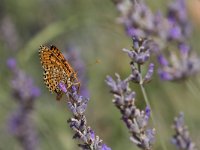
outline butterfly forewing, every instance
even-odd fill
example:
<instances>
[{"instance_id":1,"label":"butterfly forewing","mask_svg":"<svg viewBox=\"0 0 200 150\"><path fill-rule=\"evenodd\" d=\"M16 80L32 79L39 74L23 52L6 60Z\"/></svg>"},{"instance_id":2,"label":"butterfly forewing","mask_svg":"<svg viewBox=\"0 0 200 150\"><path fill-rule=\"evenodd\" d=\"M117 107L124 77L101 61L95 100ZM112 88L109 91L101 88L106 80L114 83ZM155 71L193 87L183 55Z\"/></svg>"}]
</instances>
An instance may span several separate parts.
<instances>
[{"instance_id":1,"label":"butterfly forewing","mask_svg":"<svg viewBox=\"0 0 200 150\"><path fill-rule=\"evenodd\" d=\"M57 48L53 45L52 44L50 48L52 51L60 61L62 63L64 70L65 68L66 73L70 74L75 72L73 70L72 68L66 60L63 55L59 50L58 48Z\"/></svg>"}]
</instances>

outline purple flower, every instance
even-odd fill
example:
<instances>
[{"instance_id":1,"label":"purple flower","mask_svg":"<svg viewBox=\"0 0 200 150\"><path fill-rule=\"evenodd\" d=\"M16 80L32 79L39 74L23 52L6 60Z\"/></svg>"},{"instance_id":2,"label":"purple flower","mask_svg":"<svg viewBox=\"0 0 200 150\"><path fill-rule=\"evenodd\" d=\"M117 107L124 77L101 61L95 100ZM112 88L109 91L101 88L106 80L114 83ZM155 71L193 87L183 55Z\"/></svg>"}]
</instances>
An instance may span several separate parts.
<instances>
[{"instance_id":1,"label":"purple flower","mask_svg":"<svg viewBox=\"0 0 200 150\"><path fill-rule=\"evenodd\" d=\"M150 63L148 69L148 70L143 80L143 83L149 83L147 82L151 81L153 75L154 69L154 64L152 63Z\"/></svg>"},{"instance_id":2,"label":"purple flower","mask_svg":"<svg viewBox=\"0 0 200 150\"><path fill-rule=\"evenodd\" d=\"M150 113L151 111L149 106L147 106L145 110L145 113L148 119L149 119L150 115Z\"/></svg>"},{"instance_id":3,"label":"purple flower","mask_svg":"<svg viewBox=\"0 0 200 150\"><path fill-rule=\"evenodd\" d=\"M18 68L17 69L16 60L13 58L9 58L7 62L8 65L10 70L11 70L13 74L13 78L11 82L11 86L13 90L14 97L18 98L16 99L22 102L29 101L33 100L39 96L40 96L40 92L39 88L34 85L33 83L33 79L25 74L25 72L24 72Z\"/></svg>"},{"instance_id":4,"label":"purple flower","mask_svg":"<svg viewBox=\"0 0 200 150\"><path fill-rule=\"evenodd\" d=\"M134 36L132 39L133 39L133 50L123 49L124 52L128 53L128 55L135 63L139 64L143 64L149 59L150 55L150 50L147 43L148 43L148 40Z\"/></svg>"},{"instance_id":5,"label":"purple flower","mask_svg":"<svg viewBox=\"0 0 200 150\"><path fill-rule=\"evenodd\" d=\"M22 108L17 110L12 114L12 115L9 121L9 129L11 133L19 142L20 143L22 148L26 150L36 150L38 147L38 143L36 134L35 129L33 125L33 123L31 119L30 118L30 112Z\"/></svg>"},{"instance_id":6,"label":"purple flower","mask_svg":"<svg viewBox=\"0 0 200 150\"><path fill-rule=\"evenodd\" d=\"M16 68L16 60L13 58L9 58L7 61L7 65L9 68L10 69L15 70Z\"/></svg>"},{"instance_id":7,"label":"purple flower","mask_svg":"<svg viewBox=\"0 0 200 150\"><path fill-rule=\"evenodd\" d=\"M161 54L158 56L158 61L160 64L160 65L164 66L168 66L169 64L169 63L165 57Z\"/></svg>"},{"instance_id":8,"label":"purple flower","mask_svg":"<svg viewBox=\"0 0 200 150\"><path fill-rule=\"evenodd\" d=\"M18 106L16 110L15 110L10 118L9 123L9 128L12 135L16 137L16 138L20 143L23 149L29 150L33 150L37 149L37 139L36 132L34 128L33 122L31 118L32 113L34 110L34 106L36 98L40 95L40 91L39 88L34 85L32 78L27 75L21 70L17 67L16 61L14 58L10 58L9 60L8 58L7 64L13 75L13 79L11 81L11 87L13 95L13 96L18 104Z\"/></svg>"},{"instance_id":9,"label":"purple flower","mask_svg":"<svg viewBox=\"0 0 200 150\"><path fill-rule=\"evenodd\" d=\"M191 26L188 20L187 10L186 5L186 1L184 0L176 0L174 1L169 5L168 10L167 17L170 22L174 22L175 23L179 26L181 30L181 34L186 38L190 36L191 30Z\"/></svg>"},{"instance_id":10,"label":"purple flower","mask_svg":"<svg viewBox=\"0 0 200 150\"><path fill-rule=\"evenodd\" d=\"M95 138L95 134L93 130L90 131L90 136L93 141Z\"/></svg>"},{"instance_id":11,"label":"purple flower","mask_svg":"<svg viewBox=\"0 0 200 150\"><path fill-rule=\"evenodd\" d=\"M36 87L33 87L31 91L31 95L33 95L33 97L39 97L41 94L40 89Z\"/></svg>"},{"instance_id":12,"label":"purple flower","mask_svg":"<svg viewBox=\"0 0 200 150\"><path fill-rule=\"evenodd\" d=\"M182 41L182 37L184 36L182 36L180 27L177 25L172 25L171 29L170 27L168 38L171 40L173 40Z\"/></svg>"},{"instance_id":13,"label":"purple flower","mask_svg":"<svg viewBox=\"0 0 200 150\"><path fill-rule=\"evenodd\" d=\"M19 36L18 32L18 28L17 28L15 23L11 16L7 15L3 16L2 15L1 22L0 31L1 35L1 39L3 43L6 47L8 49L13 51L17 51L19 48L21 44L20 34Z\"/></svg>"},{"instance_id":14,"label":"purple flower","mask_svg":"<svg viewBox=\"0 0 200 150\"><path fill-rule=\"evenodd\" d=\"M133 50L125 49L123 49L124 53L125 51L131 59L131 64L130 62L132 74L129 77L129 79L136 83L140 84L144 84L148 83L151 79L153 74L154 68L154 64L152 63L149 64L148 70L144 77L144 80L142 76L143 76L141 71L142 65L146 63L150 57L150 52L151 52L149 47L150 41L144 38L137 37L133 37Z\"/></svg>"},{"instance_id":15,"label":"purple flower","mask_svg":"<svg viewBox=\"0 0 200 150\"><path fill-rule=\"evenodd\" d=\"M185 44L186 43L181 43L179 46L180 51L182 55L184 55L188 56L190 50L190 46Z\"/></svg>"},{"instance_id":16,"label":"purple flower","mask_svg":"<svg viewBox=\"0 0 200 150\"><path fill-rule=\"evenodd\" d=\"M148 122L150 115L150 108L146 107L145 111L138 109L136 105L135 104L135 99L136 95L134 91L131 90L129 86L130 78L130 77L125 78L127 79L122 80L118 74L116 74L116 81L114 80L109 76L106 77L106 81L107 85L111 88L111 93L113 93L114 97L113 102L118 109L120 110L122 117L122 119L126 125L128 129L131 134L130 140L135 144L142 149L147 150L151 150L151 148L153 144L155 133L154 129L147 129ZM151 134L147 131L149 130L152 131Z\"/></svg>"},{"instance_id":17,"label":"purple flower","mask_svg":"<svg viewBox=\"0 0 200 150\"><path fill-rule=\"evenodd\" d=\"M11 83L12 89L13 89L13 93L18 99L18 100L22 101L26 101L29 100L27 101L33 100L40 95L40 91L37 87L33 85L33 80L23 72L19 70L16 72L15 73L14 78Z\"/></svg>"},{"instance_id":18,"label":"purple flower","mask_svg":"<svg viewBox=\"0 0 200 150\"><path fill-rule=\"evenodd\" d=\"M114 2L117 8L120 13L119 22L124 26L128 36L134 37L144 37L151 38L151 42L146 44L144 49L149 49L144 52L137 51L134 49L139 49L139 43L133 41L133 50L124 49L124 51L128 53L129 57L135 61L132 62L141 64L145 62L149 59L149 50L157 55L160 64L159 73L161 79L173 81L182 80L194 75L200 71L199 64L199 57L194 51L192 52L190 47L186 42L190 36L191 30L191 26L188 20L186 5L186 0L175 0L171 2L168 8L166 16L159 11L155 15L145 3L144 1L120 0ZM142 83L141 78L138 73L135 69L137 67L132 67L133 72L133 76L134 82L138 83ZM171 54L168 56L163 56L165 52ZM168 45L171 45L170 48L173 47L176 51L171 50Z\"/></svg>"},{"instance_id":19,"label":"purple flower","mask_svg":"<svg viewBox=\"0 0 200 150\"><path fill-rule=\"evenodd\" d=\"M67 88L66 88L64 83L62 82L59 83L59 87L65 94L67 92Z\"/></svg>"},{"instance_id":20,"label":"purple flower","mask_svg":"<svg viewBox=\"0 0 200 150\"><path fill-rule=\"evenodd\" d=\"M117 108L118 108L121 113L123 122L127 125L126 126L131 134L130 140L140 148L144 150L151 150L152 148L153 143L155 135L155 129L147 129L148 121L149 123L150 111L150 106L146 107L146 109L144 110L140 110L135 104L136 93L130 89L129 84L131 81L138 84L143 88L143 85L147 83L151 80L154 70L154 64L150 62L147 72L144 76L144 79L143 77L142 68L145 63L146 63L150 56L150 50L149 45L150 41L144 38L142 38L134 36L132 39L133 39L133 45L132 50L124 49L122 50L127 53L131 60L130 65L131 69L131 73L128 77L123 80L121 79L120 75L116 73L115 76L116 76L116 80L109 76L106 77L106 82L108 86L109 86L114 97L113 102ZM151 131L153 132L148 132Z\"/></svg>"},{"instance_id":21,"label":"purple flower","mask_svg":"<svg viewBox=\"0 0 200 150\"><path fill-rule=\"evenodd\" d=\"M155 142L155 129L148 129L147 131L146 129L146 134L148 138L148 142L152 144Z\"/></svg>"},{"instance_id":22,"label":"purple flower","mask_svg":"<svg viewBox=\"0 0 200 150\"><path fill-rule=\"evenodd\" d=\"M164 56L160 55L159 61L162 66L158 69L158 73L161 79L164 80L170 80L172 81L183 80L190 77L191 76L197 74L200 70L199 66L200 64L200 58L194 53L189 53L191 52L189 47L185 44L184 43L179 45L180 51L180 53L179 54L171 53L171 55L168 55L169 62ZM166 63L167 62L169 63Z\"/></svg>"},{"instance_id":23,"label":"purple flower","mask_svg":"<svg viewBox=\"0 0 200 150\"><path fill-rule=\"evenodd\" d=\"M126 30L127 34L131 37L138 36L145 36L143 32L142 31L138 29L133 27L129 27L127 26L125 30Z\"/></svg>"},{"instance_id":24,"label":"purple flower","mask_svg":"<svg viewBox=\"0 0 200 150\"><path fill-rule=\"evenodd\" d=\"M111 148L104 144L103 143L101 150L111 150Z\"/></svg>"},{"instance_id":25,"label":"purple flower","mask_svg":"<svg viewBox=\"0 0 200 150\"><path fill-rule=\"evenodd\" d=\"M189 135L189 132L187 126L185 126L184 121L184 114L181 112L179 115L179 116L174 119L173 128L175 130L175 134L173 135L172 142L178 149L183 150L197 150L197 147L196 146L192 141Z\"/></svg>"},{"instance_id":26,"label":"purple flower","mask_svg":"<svg viewBox=\"0 0 200 150\"><path fill-rule=\"evenodd\" d=\"M72 116L69 120L68 118L68 123L70 127L75 133L73 137L74 139L78 139L83 142L77 145L83 149L83 150L87 150L94 149L94 150L101 149L105 149L112 150L107 148L106 146L99 137L100 136L95 135L94 131L87 125L87 121L85 116L84 114L86 110L89 99L84 97L77 94L77 89L75 85L73 85L67 89L65 84L62 83L62 81L59 85L60 90L62 90L67 96L67 104L69 109L72 113L73 117Z\"/></svg>"},{"instance_id":27,"label":"purple flower","mask_svg":"<svg viewBox=\"0 0 200 150\"><path fill-rule=\"evenodd\" d=\"M173 76L167 72L163 71L165 70L160 70L159 68L158 73L159 75L162 80L164 80L168 81L173 80Z\"/></svg>"}]
</instances>

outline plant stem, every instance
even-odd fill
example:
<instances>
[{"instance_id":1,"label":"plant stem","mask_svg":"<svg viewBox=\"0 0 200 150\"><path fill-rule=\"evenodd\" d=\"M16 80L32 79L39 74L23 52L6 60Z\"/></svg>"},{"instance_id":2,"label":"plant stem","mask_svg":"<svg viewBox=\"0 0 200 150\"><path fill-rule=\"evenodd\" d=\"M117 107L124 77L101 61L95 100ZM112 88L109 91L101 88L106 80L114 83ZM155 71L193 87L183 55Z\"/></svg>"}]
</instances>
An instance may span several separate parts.
<instances>
[{"instance_id":1,"label":"plant stem","mask_svg":"<svg viewBox=\"0 0 200 150\"><path fill-rule=\"evenodd\" d=\"M155 122L153 111L149 102L145 88L144 88L142 75L141 66L140 64L137 64L139 73L140 73L140 88L142 92L146 105L149 107L151 111L151 115L150 116L152 120L154 127L156 124L156 120ZM167 150L165 143L164 144L163 140L161 140L161 138L160 134L158 134L162 149L165 150Z\"/></svg>"},{"instance_id":2,"label":"plant stem","mask_svg":"<svg viewBox=\"0 0 200 150\"><path fill-rule=\"evenodd\" d=\"M150 108L152 116L151 114L151 117L152 121L155 126L155 121L153 116L152 109L149 102L145 89L143 85L144 84L140 84L140 87L145 101L146 105Z\"/></svg>"},{"instance_id":3,"label":"plant stem","mask_svg":"<svg viewBox=\"0 0 200 150\"><path fill-rule=\"evenodd\" d=\"M147 106L149 106L149 107L151 111L151 116L150 116L152 120L154 127L156 125L156 121L155 121L153 112L148 99L146 91L143 85L144 84L140 84L140 86L144 99ZM167 150L166 146L162 139L161 138L160 134L158 134L162 149L165 150Z\"/></svg>"}]
</instances>

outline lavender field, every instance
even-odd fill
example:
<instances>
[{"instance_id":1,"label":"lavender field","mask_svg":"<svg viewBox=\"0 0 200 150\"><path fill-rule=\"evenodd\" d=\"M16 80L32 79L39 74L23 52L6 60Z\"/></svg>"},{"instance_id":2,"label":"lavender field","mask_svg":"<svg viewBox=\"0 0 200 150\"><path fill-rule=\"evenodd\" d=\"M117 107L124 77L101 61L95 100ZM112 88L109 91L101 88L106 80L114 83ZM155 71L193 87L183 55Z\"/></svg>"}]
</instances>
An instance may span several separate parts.
<instances>
[{"instance_id":1,"label":"lavender field","mask_svg":"<svg viewBox=\"0 0 200 150\"><path fill-rule=\"evenodd\" d=\"M194 0L86 0L32 0L26 1L0 0L0 92L0 150L126 150L200 150L200 41L200 0Z\"/></svg>"}]
</instances>

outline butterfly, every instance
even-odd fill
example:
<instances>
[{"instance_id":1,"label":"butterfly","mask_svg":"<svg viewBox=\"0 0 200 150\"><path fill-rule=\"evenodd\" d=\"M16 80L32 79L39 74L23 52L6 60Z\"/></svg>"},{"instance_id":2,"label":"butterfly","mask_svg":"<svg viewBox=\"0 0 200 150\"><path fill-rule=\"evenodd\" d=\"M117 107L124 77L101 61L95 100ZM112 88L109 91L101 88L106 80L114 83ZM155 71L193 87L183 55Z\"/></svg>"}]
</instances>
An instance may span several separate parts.
<instances>
[{"instance_id":1,"label":"butterfly","mask_svg":"<svg viewBox=\"0 0 200 150\"><path fill-rule=\"evenodd\" d=\"M50 48L45 46L41 45L39 51L39 55L43 70L44 70L43 74L44 78L44 82L49 90L49 91L54 92L58 95L57 96L56 99L59 100L62 98L63 93L61 89L59 87L59 83L64 83L68 89L73 85L78 85L78 89L79 91L80 83L78 80L76 72L74 70L67 61L63 55L58 48L53 45L50 46Z\"/></svg>"}]
</instances>

